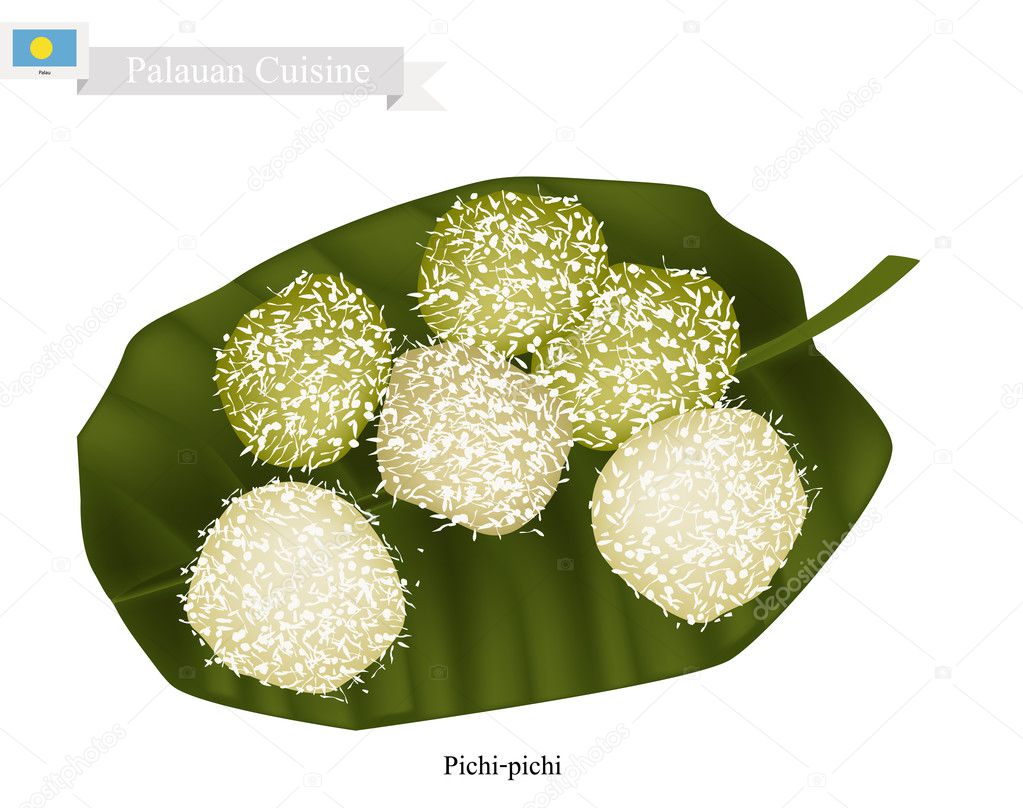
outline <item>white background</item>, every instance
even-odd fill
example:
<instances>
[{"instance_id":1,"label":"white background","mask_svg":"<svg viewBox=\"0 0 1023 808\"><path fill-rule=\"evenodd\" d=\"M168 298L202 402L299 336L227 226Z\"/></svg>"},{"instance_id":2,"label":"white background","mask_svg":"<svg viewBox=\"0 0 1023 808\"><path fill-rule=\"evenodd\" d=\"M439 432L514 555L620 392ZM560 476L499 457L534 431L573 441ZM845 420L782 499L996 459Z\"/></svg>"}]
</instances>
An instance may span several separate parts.
<instances>
[{"instance_id":1,"label":"white background","mask_svg":"<svg viewBox=\"0 0 1023 808\"><path fill-rule=\"evenodd\" d=\"M247 188L250 167L268 163L332 98L78 97L70 81L0 83L0 382L9 384L34 366L46 347L118 294L127 304L22 396L6 402L2 416L0 651L0 792L5 806L30 801L48 776L116 726L125 734L53 800L63 805L114 806L203 804L349 806L412 803L523 805L547 784L541 779L442 778L442 754L584 754L621 723L629 736L555 800L558 805L691 804L824 806L1016 804L1023 738L1020 448L1023 388L1019 223L1023 197L1023 65L1018 54L1023 5L1004 0L869 0L853 3L731 1L621 4L425 0L382 4L259 3L143 0L128 4L48 3L49 19L88 19L93 45L404 45L412 60L447 63L428 85L446 112L390 114L371 98L259 192ZM911 275L861 315L823 335L822 349L874 404L893 434L894 457L865 524L772 628L738 659L704 674L554 703L358 733L236 712L169 688L124 629L84 559L79 528L75 438L116 367L125 343L145 324L301 240L381 208L473 180L519 173L658 181L702 187L732 222L778 248L799 270L811 313L829 303L889 252L924 257ZM830 109L873 78L882 90L765 191L752 187L755 169L773 163ZM5 2L7 19L40 17L37 3Z\"/></svg>"}]
</instances>

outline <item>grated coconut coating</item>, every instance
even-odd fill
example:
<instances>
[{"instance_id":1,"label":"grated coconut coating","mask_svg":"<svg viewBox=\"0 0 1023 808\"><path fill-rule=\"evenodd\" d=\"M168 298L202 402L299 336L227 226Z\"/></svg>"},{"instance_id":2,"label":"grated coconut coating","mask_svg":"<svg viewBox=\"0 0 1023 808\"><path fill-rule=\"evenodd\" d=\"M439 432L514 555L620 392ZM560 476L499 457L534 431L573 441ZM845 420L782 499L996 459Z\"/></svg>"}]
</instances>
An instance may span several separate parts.
<instances>
[{"instance_id":1,"label":"grated coconut coating","mask_svg":"<svg viewBox=\"0 0 1023 808\"><path fill-rule=\"evenodd\" d=\"M377 455L383 486L393 497L427 508L456 524L480 533L498 535L512 532L534 518L550 499L557 487L572 441L567 409L554 393L504 359L475 348L454 343L411 349L395 361L388 394L380 416Z\"/></svg>"},{"instance_id":2,"label":"grated coconut coating","mask_svg":"<svg viewBox=\"0 0 1023 808\"><path fill-rule=\"evenodd\" d=\"M786 443L764 417L744 409L704 409L684 413L653 425L626 441L612 456L598 478L590 505L596 545L610 566L635 591L690 624L711 622L762 593L793 547L809 508L801 474L789 456Z\"/></svg>"},{"instance_id":3,"label":"grated coconut coating","mask_svg":"<svg viewBox=\"0 0 1023 808\"><path fill-rule=\"evenodd\" d=\"M438 337L481 347L504 356L532 350L559 330L582 319L591 308L596 278L607 267L606 248L599 222L573 197L536 196L503 191L483 196L472 194L467 200L457 199L453 207L437 221L436 229L430 234L420 271L417 298L422 317Z\"/></svg>"},{"instance_id":4,"label":"grated coconut coating","mask_svg":"<svg viewBox=\"0 0 1023 808\"><path fill-rule=\"evenodd\" d=\"M400 580L387 547L363 512L334 492L315 485L291 481L271 483L234 497L208 530L199 557L190 570L192 574L183 606L189 624L214 652L214 660L238 674L256 678L263 683L305 693L327 694L359 676L388 653L401 634L406 612L405 583Z\"/></svg>"},{"instance_id":5,"label":"grated coconut coating","mask_svg":"<svg viewBox=\"0 0 1023 808\"><path fill-rule=\"evenodd\" d=\"M611 266L587 320L549 341L534 355L532 371L571 403L575 437L580 443L598 450L614 449L649 424L695 407L711 407L717 404L733 377L732 372L740 354L739 329L729 296L703 270L648 267L630 262Z\"/></svg>"},{"instance_id":6,"label":"grated coconut coating","mask_svg":"<svg viewBox=\"0 0 1023 808\"><path fill-rule=\"evenodd\" d=\"M276 296L245 314L217 353L215 380L226 416L245 447L242 451L272 465L310 470L336 461L358 444L357 438L373 415L387 384L391 360L390 333L377 306L363 292L338 276L303 272Z\"/></svg>"}]
</instances>

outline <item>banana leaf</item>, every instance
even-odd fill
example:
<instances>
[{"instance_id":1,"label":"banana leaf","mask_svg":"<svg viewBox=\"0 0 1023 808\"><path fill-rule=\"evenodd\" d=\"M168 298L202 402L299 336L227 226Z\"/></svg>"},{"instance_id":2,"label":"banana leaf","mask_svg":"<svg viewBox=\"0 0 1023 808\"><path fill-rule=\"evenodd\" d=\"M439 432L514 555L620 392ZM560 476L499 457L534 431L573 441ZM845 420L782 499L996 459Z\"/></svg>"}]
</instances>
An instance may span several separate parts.
<instances>
[{"instance_id":1,"label":"banana leaf","mask_svg":"<svg viewBox=\"0 0 1023 808\"><path fill-rule=\"evenodd\" d=\"M879 416L833 365L813 347L812 336L873 299L917 263L911 259L889 257L837 302L808 322L798 276L788 261L775 250L725 221L699 189L656 184L560 178L504 178L452 189L383 211L332 230L273 257L213 293L156 320L132 339L109 386L79 437L82 525L87 559L131 634L169 683L179 690L210 701L272 715L347 728L365 728L541 702L683 675L723 663L748 646L795 600L866 508L890 461L891 440ZM793 436L818 496L792 552L765 594L706 627L680 625L614 575L593 542L588 504L598 472L611 454L574 446L569 457L569 482L560 486L533 532L477 539L459 526L435 533L438 521L412 504L372 498L380 479L368 440L337 462L306 474L251 462L221 410L213 380L215 350L242 315L288 284L302 270L318 273L342 272L382 307L396 339L427 340L427 327L411 309L425 236L458 195L499 191L576 196L603 224L611 262L706 268L734 299L745 354L729 396L760 412L785 416L781 426ZM411 588L407 648L396 648L392 662L338 699L268 687L208 661L211 654L183 621L184 568L195 558L202 532L233 492L263 485L276 476L339 485L379 517L379 528L400 556L396 566Z\"/></svg>"}]
</instances>

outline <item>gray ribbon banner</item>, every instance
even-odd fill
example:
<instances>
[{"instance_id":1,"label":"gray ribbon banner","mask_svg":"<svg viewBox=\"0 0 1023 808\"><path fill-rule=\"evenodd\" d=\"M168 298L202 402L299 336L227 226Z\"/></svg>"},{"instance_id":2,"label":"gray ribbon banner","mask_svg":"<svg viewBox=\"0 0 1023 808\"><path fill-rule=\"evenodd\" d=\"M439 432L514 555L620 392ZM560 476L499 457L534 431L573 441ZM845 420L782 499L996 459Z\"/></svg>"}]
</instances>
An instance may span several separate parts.
<instances>
[{"instance_id":1,"label":"gray ribbon banner","mask_svg":"<svg viewBox=\"0 0 1023 808\"><path fill-rule=\"evenodd\" d=\"M89 76L78 81L78 94L88 95L378 95L387 97L387 108L395 110L443 110L422 84L441 67L440 63L405 63L403 47L280 47L276 48L232 47L223 48L189 47L134 48L130 47L91 47L89 51Z\"/></svg>"}]
</instances>

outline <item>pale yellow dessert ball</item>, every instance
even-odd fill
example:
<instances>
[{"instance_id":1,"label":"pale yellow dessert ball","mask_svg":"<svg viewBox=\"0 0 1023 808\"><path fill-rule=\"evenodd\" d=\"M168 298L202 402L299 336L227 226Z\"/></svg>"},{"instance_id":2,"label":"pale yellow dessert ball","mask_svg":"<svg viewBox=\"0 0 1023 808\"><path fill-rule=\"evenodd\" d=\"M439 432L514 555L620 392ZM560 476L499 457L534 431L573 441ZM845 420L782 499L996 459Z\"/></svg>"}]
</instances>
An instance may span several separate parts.
<instances>
[{"instance_id":1,"label":"pale yellow dessert ball","mask_svg":"<svg viewBox=\"0 0 1023 808\"><path fill-rule=\"evenodd\" d=\"M214 652L215 660L240 675L256 678L261 682L304 693L330 693L359 676L387 654L402 631L406 612L405 591L387 547L363 512L332 491L301 482L275 482L236 496L211 526L193 570L184 606L187 622Z\"/></svg>"},{"instance_id":2,"label":"pale yellow dessert ball","mask_svg":"<svg viewBox=\"0 0 1023 808\"><path fill-rule=\"evenodd\" d=\"M556 394L504 359L479 349L454 343L446 343L410 350L395 361L387 397L381 413L378 435L378 462L385 489L395 497L427 509L477 533L496 535L511 533L534 518L554 495L573 439L567 409Z\"/></svg>"},{"instance_id":3,"label":"pale yellow dessert ball","mask_svg":"<svg viewBox=\"0 0 1023 808\"><path fill-rule=\"evenodd\" d=\"M630 438L614 453L598 477L591 504L592 525L597 546L612 570L637 592L689 624L711 622L756 597L768 587L772 577L784 563L802 527L809 507L801 476L782 437L763 416L745 409L700 409L660 421Z\"/></svg>"}]
</instances>

